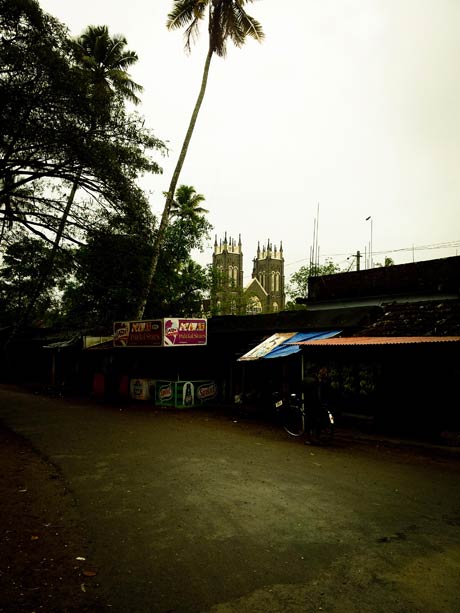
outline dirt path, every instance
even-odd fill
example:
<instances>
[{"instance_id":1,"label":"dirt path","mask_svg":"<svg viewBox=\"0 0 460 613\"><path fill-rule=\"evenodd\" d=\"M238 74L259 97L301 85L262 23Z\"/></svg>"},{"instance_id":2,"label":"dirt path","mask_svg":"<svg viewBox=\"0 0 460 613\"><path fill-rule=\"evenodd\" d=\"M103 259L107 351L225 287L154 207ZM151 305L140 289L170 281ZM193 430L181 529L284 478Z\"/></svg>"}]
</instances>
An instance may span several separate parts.
<instances>
[{"instance_id":1,"label":"dirt path","mask_svg":"<svg viewBox=\"0 0 460 613\"><path fill-rule=\"evenodd\" d=\"M114 407L38 397L0 388L0 418L30 439L51 464L41 459L22 441L8 435L2 448L7 468L0 483L2 498L11 505L1 510L9 563L2 561L1 594L6 595L3 611L115 611L119 613L209 612L214 613L277 612L380 613L455 613L460 610L460 487L457 461L394 447L359 445L343 440L330 448L309 448L268 424L202 411L173 412Z\"/></svg>"},{"instance_id":2,"label":"dirt path","mask_svg":"<svg viewBox=\"0 0 460 613\"><path fill-rule=\"evenodd\" d=\"M73 497L56 467L46 461L22 438L0 424L0 498L0 523L2 527L0 567L0 611L11 612L15 611L78 612L98 610L98 602L94 594L87 594L87 584L96 581L90 559L87 535Z\"/></svg>"}]
</instances>

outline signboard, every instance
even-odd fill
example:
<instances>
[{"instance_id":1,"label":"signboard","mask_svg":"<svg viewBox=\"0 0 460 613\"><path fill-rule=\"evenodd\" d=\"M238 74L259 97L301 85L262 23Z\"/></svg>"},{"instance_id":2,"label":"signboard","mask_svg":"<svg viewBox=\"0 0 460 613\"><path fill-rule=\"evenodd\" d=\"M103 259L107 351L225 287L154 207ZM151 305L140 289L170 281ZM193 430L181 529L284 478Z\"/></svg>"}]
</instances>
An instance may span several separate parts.
<instances>
[{"instance_id":1,"label":"signboard","mask_svg":"<svg viewBox=\"0 0 460 613\"><path fill-rule=\"evenodd\" d=\"M113 341L114 347L158 347L162 346L162 341L163 321L160 319L156 320L151 320L124 322L114 322L114 334Z\"/></svg>"},{"instance_id":2,"label":"signboard","mask_svg":"<svg viewBox=\"0 0 460 613\"><path fill-rule=\"evenodd\" d=\"M207 341L207 319L175 318L168 318L164 320L164 346L179 346L206 345Z\"/></svg>"},{"instance_id":3,"label":"signboard","mask_svg":"<svg viewBox=\"0 0 460 613\"><path fill-rule=\"evenodd\" d=\"M218 393L218 388L216 382L211 380L200 380L198 381L156 381L156 389L155 404L158 406L172 407L181 409L198 406L217 399Z\"/></svg>"},{"instance_id":4,"label":"signboard","mask_svg":"<svg viewBox=\"0 0 460 613\"><path fill-rule=\"evenodd\" d=\"M175 386L174 382L170 381L157 381L156 386L156 404L163 406L175 406Z\"/></svg>"},{"instance_id":5,"label":"signboard","mask_svg":"<svg viewBox=\"0 0 460 613\"><path fill-rule=\"evenodd\" d=\"M140 379L136 378L130 380L130 394L131 398L138 400L150 400L155 398L155 381L150 379Z\"/></svg>"},{"instance_id":6,"label":"signboard","mask_svg":"<svg viewBox=\"0 0 460 613\"><path fill-rule=\"evenodd\" d=\"M195 318L166 318L162 319L122 322L115 322L113 342L114 347L158 347L207 345L207 320Z\"/></svg>"},{"instance_id":7,"label":"signboard","mask_svg":"<svg viewBox=\"0 0 460 613\"><path fill-rule=\"evenodd\" d=\"M266 339L258 345L238 359L238 361L255 360L259 359L266 355L275 348L292 337L297 333L293 332L289 332L287 333L276 333Z\"/></svg>"},{"instance_id":8,"label":"signboard","mask_svg":"<svg viewBox=\"0 0 460 613\"><path fill-rule=\"evenodd\" d=\"M195 383L197 387L196 394L197 399L202 403L213 400L217 398L218 391L217 384L213 381L200 381Z\"/></svg>"}]
</instances>

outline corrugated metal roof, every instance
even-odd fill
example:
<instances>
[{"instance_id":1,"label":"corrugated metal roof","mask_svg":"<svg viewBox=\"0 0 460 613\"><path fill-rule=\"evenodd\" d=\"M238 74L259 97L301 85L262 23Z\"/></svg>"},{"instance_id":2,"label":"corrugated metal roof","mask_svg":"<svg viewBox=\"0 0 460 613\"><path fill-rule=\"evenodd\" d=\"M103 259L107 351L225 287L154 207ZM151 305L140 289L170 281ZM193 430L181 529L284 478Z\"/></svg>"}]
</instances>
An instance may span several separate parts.
<instances>
[{"instance_id":1,"label":"corrugated metal roof","mask_svg":"<svg viewBox=\"0 0 460 613\"><path fill-rule=\"evenodd\" d=\"M375 345L413 344L448 342L460 342L460 336L422 336L418 337L358 337L336 338L313 340L306 342L297 342L296 345L321 346L361 346L366 345L370 346Z\"/></svg>"}]
</instances>

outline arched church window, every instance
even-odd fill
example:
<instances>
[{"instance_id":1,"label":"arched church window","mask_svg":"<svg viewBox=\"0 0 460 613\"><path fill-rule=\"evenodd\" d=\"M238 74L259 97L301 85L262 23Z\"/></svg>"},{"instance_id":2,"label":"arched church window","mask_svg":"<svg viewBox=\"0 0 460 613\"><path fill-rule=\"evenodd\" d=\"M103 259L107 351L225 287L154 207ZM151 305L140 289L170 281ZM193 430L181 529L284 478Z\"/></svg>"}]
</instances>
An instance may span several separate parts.
<instances>
[{"instance_id":1,"label":"arched church window","mask_svg":"<svg viewBox=\"0 0 460 613\"><path fill-rule=\"evenodd\" d=\"M275 291L278 292L280 291L280 274L278 271L275 276Z\"/></svg>"},{"instance_id":2,"label":"arched church window","mask_svg":"<svg viewBox=\"0 0 460 613\"><path fill-rule=\"evenodd\" d=\"M249 314L257 314L262 312L262 305L260 299L256 296L252 296L248 301L246 307L246 313Z\"/></svg>"},{"instance_id":3,"label":"arched church window","mask_svg":"<svg viewBox=\"0 0 460 613\"><path fill-rule=\"evenodd\" d=\"M236 286L238 282L238 268L236 265L233 270L233 277L235 284Z\"/></svg>"},{"instance_id":4,"label":"arched church window","mask_svg":"<svg viewBox=\"0 0 460 613\"><path fill-rule=\"evenodd\" d=\"M273 270L271 273L271 290L274 291L275 291L275 273Z\"/></svg>"},{"instance_id":5,"label":"arched church window","mask_svg":"<svg viewBox=\"0 0 460 613\"><path fill-rule=\"evenodd\" d=\"M272 306L273 312L278 312L279 310L279 306L277 302L274 302Z\"/></svg>"}]
</instances>

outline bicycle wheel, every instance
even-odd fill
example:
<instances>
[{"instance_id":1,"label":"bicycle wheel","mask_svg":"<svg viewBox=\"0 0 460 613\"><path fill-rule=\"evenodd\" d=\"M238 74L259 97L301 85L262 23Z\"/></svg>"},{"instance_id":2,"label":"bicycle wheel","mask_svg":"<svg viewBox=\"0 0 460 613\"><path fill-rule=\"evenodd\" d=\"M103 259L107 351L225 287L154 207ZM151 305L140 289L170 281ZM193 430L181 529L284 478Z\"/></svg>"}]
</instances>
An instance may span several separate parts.
<instances>
[{"instance_id":1,"label":"bicycle wheel","mask_svg":"<svg viewBox=\"0 0 460 613\"><path fill-rule=\"evenodd\" d=\"M293 436L297 437L302 435L305 431L305 419L304 412L298 407L287 406L283 408L282 417L283 426L287 433Z\"/></svg>"}]
</instances>

